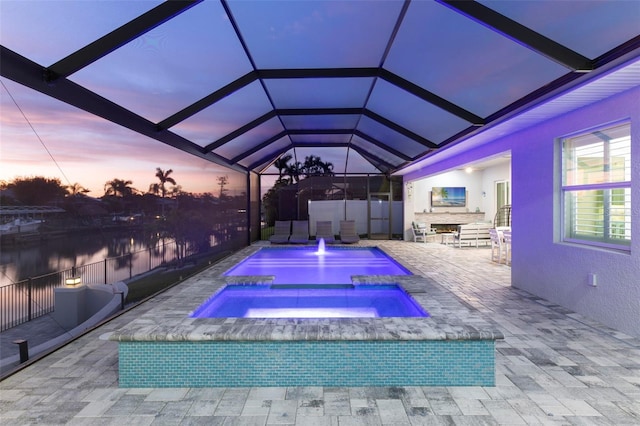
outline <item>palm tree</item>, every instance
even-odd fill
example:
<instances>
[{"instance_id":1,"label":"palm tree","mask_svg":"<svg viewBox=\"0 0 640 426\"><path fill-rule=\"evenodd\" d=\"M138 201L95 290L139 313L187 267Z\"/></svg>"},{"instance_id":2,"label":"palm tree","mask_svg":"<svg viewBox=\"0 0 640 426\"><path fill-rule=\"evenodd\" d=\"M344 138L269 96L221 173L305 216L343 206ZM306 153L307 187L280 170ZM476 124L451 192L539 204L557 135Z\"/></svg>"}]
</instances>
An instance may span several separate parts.
<instances>
[{"instance_id":1,"label":"palm tree","mask_svg":"<svg viewBox=\"0 0 640 426\"><path fill-rule=\"evenodd\" d=\"M306 157L303 165L302 166L302 173L305 177L316 176L328 176L333 175L333 164L329 162L323 162L319 156L311 155Z\"/></svg>"},{"instance_id":2,"label":"palm tree","mask_svg":"<svg viewBox=\"0 0 640 426\"><path fill-rule=\"evenodd\" d=\"M334 165L330 162L321 162L322 174L325 176L332 176L333 174L333 169Z\"/></svg>"},{"instance_id":3,"label":"palm tree","mask_svg":"<svg viewBox=\"0 0 640 426\"><path fill-rule=\"evenodd\" d=\"M303 166L300 162L296 162L287 166L286 172L291 178L291 182L299 182L300 175L302 174Z\"/></svg>"},{"instance_id":4,"label":"palm tree","mask_svg":"<svg viewBox=\"0 0 640 426\"><path fill-rule=\"evenodd\" d=\"M158 189L161 194L162 198L165 198L167 191L165 185L167 182L173 184L171 185L176 185L176 182L173 178L169 176L173 171L172 169L168 169L165 173L162 169L158 167L156 170L155 176L159 179L160 183Z\"/></svg>"},{"instance_id":5,"label":"palm tree","mask_svg":"<svg viewBox=\"0 0 640 426\"><path fill-rule=\"evenodd\" d=\"M133 194L135 190L129 185L133 185L131 180L125 180L114 178L113 180L106 182L104 187L105 195L110 195L124 197Z\"/></svg>"},{"instance_id":6,"label":"palm tree","mask_svg":"<svg viewBox=\"0 0 640 426\"><path fill-rule=\"evenodd\" d=\"M283 178L289 166L288 167L288 162L292 159L292 155L288 154L284 155L279 158L274 162L274 166L278 169L279 175L278 181L284 180L283 179Z\"/></svg>"},{"instance_id":7,"label":"palm tree","mask_svg":"<svg viewBox=\"0 0 640 426\"><path fill-rule=\"evenodd\" d=\"M148 193L155 195L159 195L161 191L161 185L158 183L151 183L149 187Z\"/></svg>"},{"instance_id":8,"label":"palm tree","mask_svg":"<svg viewBox=\"0 0 640 426\"><path fill-rule=\"evenodd\" d=\"M158 167L157 166L155 176L159 179L160 183L155 183L150 186L150 192L153 192L155 194L160 193L162 198L161 208L162 210L162 216L164 219L165 211L164 198L166 197L167 191L165 184L168 182L175 186L176 182L173 178L169 176L173 172L172 168L165 171Z\"/></svg>"},{"instance_id":9,"label":"palm tree","mask_svg":"<svg viewBox=\"0 0 640 426\"><path fill-rule=\"evenodd\" d=\"M80 184L76 182L76 183L69 185L65 187L69 196L74 196L87 193L91 191Z\"/></svg>"}]
</instances>

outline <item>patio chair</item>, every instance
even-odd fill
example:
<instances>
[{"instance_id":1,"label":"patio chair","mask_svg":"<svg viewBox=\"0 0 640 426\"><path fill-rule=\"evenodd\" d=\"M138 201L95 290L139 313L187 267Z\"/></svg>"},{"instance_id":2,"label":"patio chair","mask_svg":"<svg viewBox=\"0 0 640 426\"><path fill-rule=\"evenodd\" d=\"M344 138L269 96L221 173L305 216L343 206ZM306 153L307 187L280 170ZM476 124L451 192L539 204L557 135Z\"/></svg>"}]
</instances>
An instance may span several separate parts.
<instances>
[{"instance_id":1,"label":"patio chair","mask_svg":"<svg viewBox=\"0 0 640 426\"><path fill-rule=\"evenodd\" d=\"M289 238L289 243L300 244L305 244L309 242L309 228L307 220L293 220L292 223L292 230L291 235Z\"/></svg>"},{"instance_id":2,"label":"patio chair","mask_svg":"<svg viewBox=\"0 0 640 426\"><path fill-rule=\"evenodd\" d=\"M340 222L340 238L342 243L350 244L359 242L360 238L356 230L356 222L353 220L345 220Z\"/></svg>"},{"instance_id":3,"label":"patio chair","mask_svg":"<svg viewBox=\"0 0 640 426\"><path fill-rule=\"evenodd\" d=\"M332 221L316 221L316 240L324 239L325 243L335 243L335 237L333 231L333 226Z\"/></svg>"},{"instance_id":4,"label":"patio chair","mask_svg":"<svg viewBox=\"0 0 640 426\"><path fill-rule=\"evenodd\" d=\"M421 239L425 244L427 241L427 235L435 235L436 233L435 229L428 229L425 223L418 223L412 222L412 230L414 242L416 242Z\"/></svg>"},{"instance_id":5,"label":"patio chair","mask_svg":"<svg viewBox=\"0 0 640 426\"><path fill-rule=\"evenodd\" d=\"M501 232L493 228L489 230L491 242L491 260L501 264L502 258L502 237Z\"/></svg>"},{"instance_id":6,"label":"patio chair","mask_svg":"<svg viewBox=\"0 0 640 426\"><path fill-rule=\"evenodd\" d=\"M503 231L502 247L504 252L505 262L508 265L512 264L511 263L511 251L512 233L510 229Z\"/></svg>"},{"instance_id":7,"label":"patio chair","mask_svg":"<svg viewBox=\"0 0 640 426\"><path fill-rule=\"evenodd\" d=\"M271 243L276 244L281 244L286 243L289 241L291 225L291 221L275 221L274 233L269 239Z\"/></svg>"}]
</instances>

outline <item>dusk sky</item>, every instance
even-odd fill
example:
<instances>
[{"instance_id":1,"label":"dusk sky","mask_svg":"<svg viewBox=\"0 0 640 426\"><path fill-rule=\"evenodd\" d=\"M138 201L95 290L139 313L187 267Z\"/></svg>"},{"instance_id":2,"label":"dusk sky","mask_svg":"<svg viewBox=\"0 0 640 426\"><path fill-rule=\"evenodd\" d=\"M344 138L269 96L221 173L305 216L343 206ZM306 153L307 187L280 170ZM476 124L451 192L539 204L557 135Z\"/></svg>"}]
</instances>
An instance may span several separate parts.
<instances>
[{"instance_id":1,"label":"dusk sky","mask_svg":"<svg viewBox=\"0 0 640 426\"><path fill-rule=\"evenodd\" d=\"M11 180L16 177L42 176L59 178L64 185L78 183L91 190L90 196L103 196L105 182L116 178L134 181L132 187L146 192L151 184L157 182L155 175L156 168L173 169L172 176L185 191L197 193L209 192L218 195L217 177L227 175L230 181L228 188L232 195L244 191L245 178L241 174L193 156L48 97L4 78L0 78L0 180ZM0 0L0 43L28 58L47 66L80 48L160 3L159 1L12 1ZM142 81L128 82L139 86L127 94L129 99L135 99L137 92L151 83ZM113 79L118 77L122 61L116 61L109 72ZM166 92L177 91L178 81L166 86Z\"/></svg>"},{"instance_id":2,"label":"dusk sky","mask_svg":"<svg viewBox=\"0 0 640 426\"><path fill-rule=\"evenodd\" d=\"M173 170L172 176L184 190L196 193L211 192L216 196L219 192L216 177L226 175L236 180L228 185L230 190L243 190L244 179L238 179L237 172L226 170L215 164L192 156L55 100L24 87L2 78L0 126L0 180L11 180L16 177L43 176L60 179L64 185L79 183L92 191L88 194L95 197L103 195L105 182L115 178L131 180L134 188L146 192L151 184L157 182L155 175L156 167ZM8 94L7 88L18 104L19 110ZM23 116L20 110L24 112L35 132Z\"/></svg>"},{"instance_id":3,"label":"dusk sky","mask_svg":"<svg viewBox=\"0 0 640 426\"><path fill-rule=\"evenodd\" d=\"M227 1L254 64L249 59L220 1L205 0L76 72L67 78L156 124L255 69L379 67L383 57L385 69L484 118L568 72L567 68L436 1L412 1L391 46L387 45L402 9L403 1ZM245 175L192 156L0 77L0 180L34 176L58 177L64 185L78 183L91 190L90 196L102 196L106 182L115 178L133 181L133 187L144 192L156 181L155 168L173 169L172 177L188 192L218 194L217 177L227 175L231 195L244 190ZM254 81L169 129L203 147L276 108L365 108L436 144L465 129L470 123L384 80L371 78L279 79ZM0 44L46 68L163 2L156 0L48 0L0 0ZM481 2L592 59L637 35L638 2L578 1L486 1ZM413 156L422 155L426 147L368 117L353 116L288 116L283 119L288 129L340 129L353 127ZM344 171L347 157L349 172L373 173L378 171L353 150L324 148L297 148L298 162L311 153L333 164L337 173ZM284 125L275 117L216 149L216 153L231 159L282 131ZM392 164L402 164L402 159L349 135L298 135L296 142L344 143L361 143L360 148ZM274 151L289 144L291 135L273 143ZM591 38L583 36L606 26L606 34ZM249 165L265 156L257 152L244 160Z\"/></svg>"}]
</instances>

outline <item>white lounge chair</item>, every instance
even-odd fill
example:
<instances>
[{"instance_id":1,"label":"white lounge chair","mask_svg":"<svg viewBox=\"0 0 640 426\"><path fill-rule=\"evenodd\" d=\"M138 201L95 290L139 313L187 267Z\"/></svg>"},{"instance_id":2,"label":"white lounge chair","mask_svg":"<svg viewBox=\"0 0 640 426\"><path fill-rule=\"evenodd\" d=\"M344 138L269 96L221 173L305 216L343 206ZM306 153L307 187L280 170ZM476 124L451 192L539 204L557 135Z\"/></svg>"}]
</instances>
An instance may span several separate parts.
<instances>
[{"instance_id":1,"label":"white lounge chair","mask_svg":"<svg viewBox=\"0 0 640 426\"><path fill-rule=\"evenodd\" d=\"M309 242L309 230L308 221L304 220L293 220L292 223L292 228L291 235L289 238L289 243L300 244L305 244Z\"/></svg>"},{"instance_id":2,"label":"white lounge chair","mask_svg":"<svg viewBox=\"0 0 640 426\"><path fill-rule=\"evenodd\" d=\"M324 239L325 243L335 243L335 236L333 232L333 225L331 221L316 221L316 240Z\"/></svg>"},{"instance_id":3,"label":"white lounge chair","mask_svg":"<svg viewBox=\"0 0 640 426\"><path fill-rule=\"evenodd\" d=\"M269 239L271 243L276 244L283 244L289 241L291 225L291 221L275 221L274 233Z\"/></svg>"},{"instance_id":4,"label":"white lounge chair","mask_svg":"<svg viewBox=\"0 0 640 426\"><path fill-rule=\"evenodd\" d=\"M360 238L356 230L356 222L353 220L345 220L340 222L340 239L342 243L350 244L359 242Z\"/></svg>"}]
</instances>

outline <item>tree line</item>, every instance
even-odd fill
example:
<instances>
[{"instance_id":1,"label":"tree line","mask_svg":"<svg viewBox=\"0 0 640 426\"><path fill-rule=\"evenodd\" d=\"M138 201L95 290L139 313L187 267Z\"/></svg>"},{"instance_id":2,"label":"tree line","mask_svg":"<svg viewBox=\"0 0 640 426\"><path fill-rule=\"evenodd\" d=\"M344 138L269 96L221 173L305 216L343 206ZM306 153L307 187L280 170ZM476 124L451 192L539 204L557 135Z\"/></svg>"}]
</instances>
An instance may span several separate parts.
<instances>
[{"instance_id":1,"label":"tree line","mask_svg":"<svg viewBox=\"0 0 640 426\"><path fill-rule=\"evenodd\" d=\"M60 179L41 176L29 177L18 177L10 181L0 181L0 206L53 206L61 208L66 212L60 216L48 218L44 225L62 229L78 229L119 225L119 218L132 219L128 224L139 225L153 234L176 239L179 249L183 250L189 244L195 244L202 252L210 247L210 238L213 234L218 244L238 237L232 233L246 225L246 217L242 212L246 205L246 192L234 197L227 195L228 176L217 176L218 195L209 192L197 194L184 191L173 176L173 169L164 170L158 167L155 173L156 182L150 184L148 190L143 192L134 188L131 180L116 178L107 181L104 186L104 195L97 198L87 197L89 190L78 183L63 185Z\"/></svg>"},{"instance_id":2,"label":"tree line","mask_svg":"<svg viewBox=\"0 0 640 426\"><path fill-rule=\"evenodd\" d=\"M33 177L17 177L10 181L0 181L0 188L3 192L0 196L0 204L7 205L42 206L64 204L64 200L75 199L81 199L91 191L79 183L64 185L59 178L52 178L41 176ZM122 206L122 203L109 203L109 200L118 199L133 201L137 198L149 198L158 197L162 199L169 198L174 199L181 196L216 198L213 194L209 193L199 195L185 192L172 176L173 169L164 170L158 167L155 174L158 181L150 184L147 191L141 191L133 187L133 181L125 179L115 178L108 181L104 185L104 196L97 198L115 207ZM221 200L225 198L228 191L225 187L228 183L228 176L219 176L217 179L220 190L217 199ZM146 203L137 203L144 207ZM132 203L130 207L134 207L136 203Z\"/></svg>"}]
</instances>

